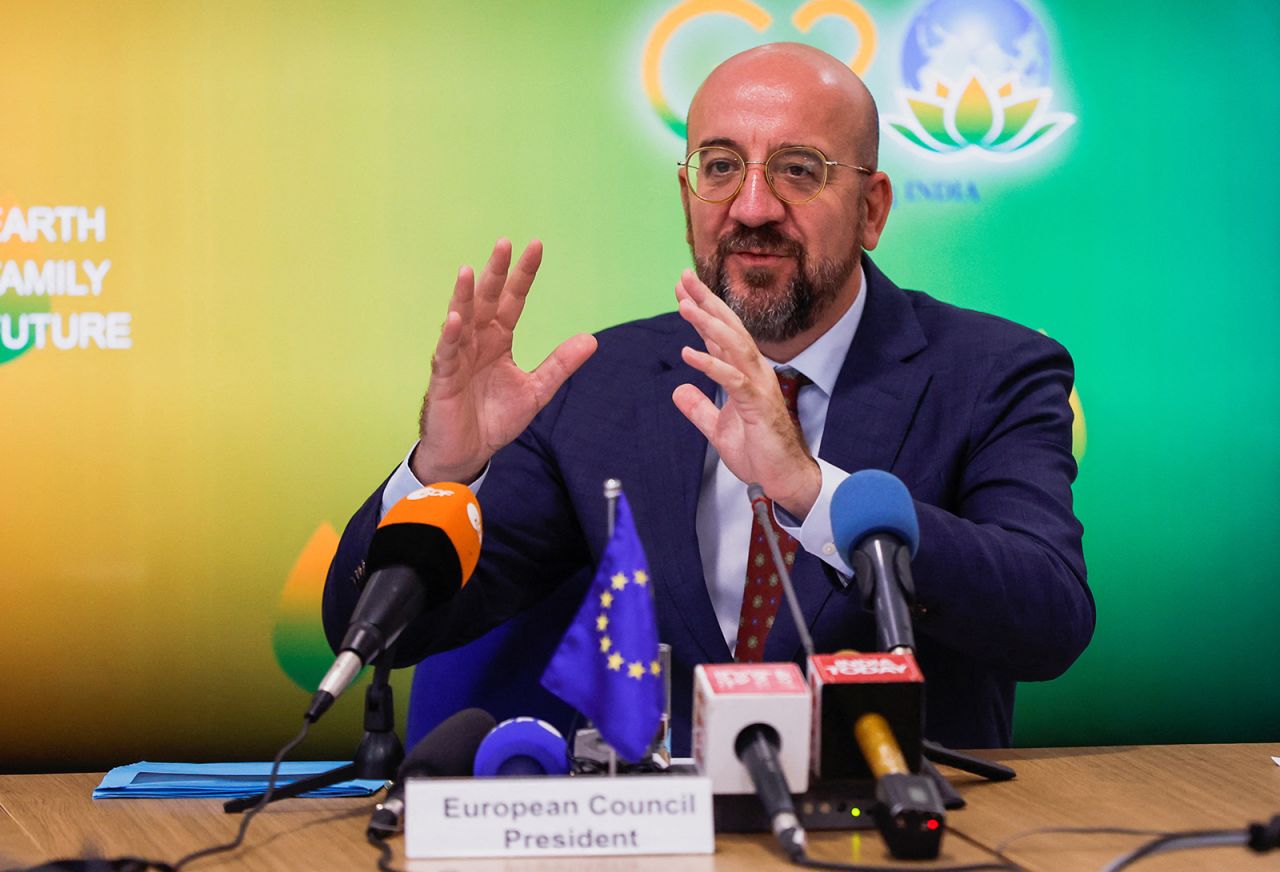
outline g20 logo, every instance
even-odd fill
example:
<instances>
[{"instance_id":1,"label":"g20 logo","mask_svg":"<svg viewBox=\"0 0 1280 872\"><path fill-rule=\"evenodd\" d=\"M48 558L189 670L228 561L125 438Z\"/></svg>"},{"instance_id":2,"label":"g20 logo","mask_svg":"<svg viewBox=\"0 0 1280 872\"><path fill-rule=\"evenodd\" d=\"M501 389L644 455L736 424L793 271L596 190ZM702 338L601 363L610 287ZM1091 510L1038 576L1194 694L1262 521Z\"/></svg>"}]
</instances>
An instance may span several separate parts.
<instances>
[{"instance_id":1,"label":"g20 logo","mask_svg":"<svg viewBox=\"0 0 1280 872\"><path fill-rule=\"evenodd\" d=\"M773 23L773 18L765 9L750 0L684 0L667 11L653 28L645 44L642 62L643 84L647 98L666 126L682 139L686 138L686 123L684 118L670 107L662 86L660 70L663 55L668 43L677 32L694 20L708 15L721 14L737 18L763 34ZM860 76L867 70L876 51L877 34L873 20L863 7L853 0L809 0L798 7L792 15L791 22L801 33L808 33L819 20L834 16L843 19L852 25L859 38L858 51L846 62Z\"/></svg>"},{"instance_id":2,"label":"g20 logo","mask_svg":"<svg viewBox=\"0 0 1280 872\"><path fill-rule=\"evenodd\" d=\"M1051 111L1049 40L1042 24L1020 0L930 0L919 7L906 25L899 66L902 86L896 89L897 106L881 120L886 137L920 156L947 159L975 156L994 161L1016 160L1040 152L1077 121L1073 114ZM663 89L661 72L664 50L678 31L703 16L722 15L740 20L761 34L774 24L772 15L752 0L685 0L668 9L646 39L642 62L642 78L647 99L666 126L681 138L686 138L685 121L671 107ZM805 35L820 21L833 17L851 24L857 40L856 50L846 62L854 72L864 76L877 52L879 29L869 13L855 0L809 0L796 7L790 23Z\"/></svg>"}]
</instances>

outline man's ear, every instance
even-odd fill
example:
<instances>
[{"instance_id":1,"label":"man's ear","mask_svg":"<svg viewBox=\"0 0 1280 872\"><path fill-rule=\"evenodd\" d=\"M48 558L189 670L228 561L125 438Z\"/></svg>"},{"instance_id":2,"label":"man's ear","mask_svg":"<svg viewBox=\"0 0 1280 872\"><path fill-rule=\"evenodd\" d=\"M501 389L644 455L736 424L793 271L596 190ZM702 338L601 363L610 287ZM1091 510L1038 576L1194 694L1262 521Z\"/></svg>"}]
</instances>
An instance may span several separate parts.
<instances>
[{"instance_id":1,"label":"man's ear","mask_svg":"<svg viewBox=\"0 0 1280 872\"><path fill-rule=\"evenodd\" d=\"M868 251L875 249L888 218L893 199L893 189L889 178L885 172L876 172L865 180L867 191L863 198L863 203L866 210L863 235L861 246Z\"/></svg>"}]
</instances>

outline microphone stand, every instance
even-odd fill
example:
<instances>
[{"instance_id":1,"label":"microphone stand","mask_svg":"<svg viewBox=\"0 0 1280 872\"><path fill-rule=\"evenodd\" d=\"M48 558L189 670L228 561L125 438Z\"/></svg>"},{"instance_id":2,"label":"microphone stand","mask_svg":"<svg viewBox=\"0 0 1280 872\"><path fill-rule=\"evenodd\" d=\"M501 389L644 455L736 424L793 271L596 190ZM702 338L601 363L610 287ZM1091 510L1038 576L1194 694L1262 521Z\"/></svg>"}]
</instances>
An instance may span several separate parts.
<instances>
[{"instance_id":1,"label":"microphone stand","mask_svg":"<svg viewBox=\"0 0 1280 872\"><path fill-rule=\"evenodd\" d=\"M389 681L391 666L380 661L390 661L388 656L374 663L374 676L365 696L364 735L353 761L328 771L296 780L276 787L269 801L273 802L353 779L393 780L404 757L404 749L395 732L393 693ZM242 812L257 805L264 793L224 802L224 812L230 814Z\"/></svg>"}]
</instances>

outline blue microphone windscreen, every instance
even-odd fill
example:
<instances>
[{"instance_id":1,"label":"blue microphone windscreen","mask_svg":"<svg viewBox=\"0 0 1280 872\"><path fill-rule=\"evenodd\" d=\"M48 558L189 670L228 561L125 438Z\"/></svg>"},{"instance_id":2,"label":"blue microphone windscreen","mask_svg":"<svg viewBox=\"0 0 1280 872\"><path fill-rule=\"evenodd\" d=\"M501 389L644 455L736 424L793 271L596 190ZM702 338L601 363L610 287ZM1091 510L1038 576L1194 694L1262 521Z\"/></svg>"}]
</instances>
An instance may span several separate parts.
<instances>
[{"instance_id":1,"label":"blue microphone windscreen","mask_svg":"<svg viewBox=\"0 0 1280 872\"><path fill-rule=\"evenodd\" d=\"M892 474L881 470L868 469L854 473L837 487L833 495L831 505L831 518L834 540L840 554L846 557L856 545L872 533L890 533L907 544L913 557L919 545L919 530L918 521L911 495L902 481Z\"/></svg>"},{"instance_id":2,"label":"blue microphone windscreen","mask_svg":"<svg viewBox=\"0 0 1280 872\"><path fill-rule=\"evenodd\" d=\"M556 775L569 773L570 765L566 740L553 726L537 718L519 717L500 722L484 739L475 753L474 773L477 777L508 775Z\"/></svg>"}]
</instances>

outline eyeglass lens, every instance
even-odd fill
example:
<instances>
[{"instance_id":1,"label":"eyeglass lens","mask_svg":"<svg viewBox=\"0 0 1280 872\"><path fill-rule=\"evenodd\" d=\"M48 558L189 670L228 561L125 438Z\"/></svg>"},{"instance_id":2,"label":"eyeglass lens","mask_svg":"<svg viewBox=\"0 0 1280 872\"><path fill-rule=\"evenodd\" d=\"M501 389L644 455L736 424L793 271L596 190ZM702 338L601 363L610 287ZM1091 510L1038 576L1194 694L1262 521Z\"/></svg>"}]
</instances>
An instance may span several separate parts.
<instances>
[{"instance_id":1,"label":"eyeglass lens","mask_svg":"<svg viewBox=\"0 0 1280 872\"><path fill-rule=\"evenodd\" d=\"M788 202L803 202L813 198L822 190L826 181L827 165L823 156L814 149L802 148L782 149L770 156L765 167L766 179L774 193L781 199ZM697 195L711 201L727 199L735 194L743 179L746 166L741 156L729 149L717 147L705 147L694 152L688 162L690 183Z\"/></svg>"}]
</instances>

